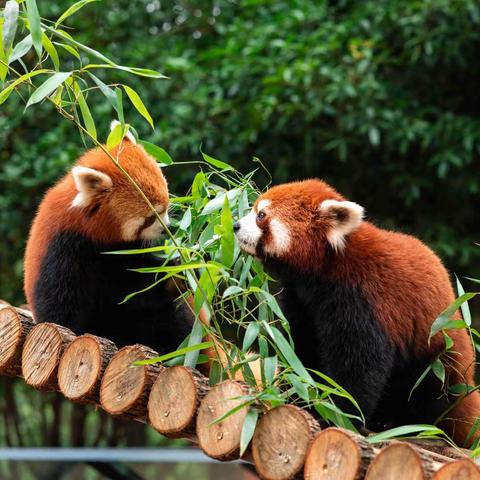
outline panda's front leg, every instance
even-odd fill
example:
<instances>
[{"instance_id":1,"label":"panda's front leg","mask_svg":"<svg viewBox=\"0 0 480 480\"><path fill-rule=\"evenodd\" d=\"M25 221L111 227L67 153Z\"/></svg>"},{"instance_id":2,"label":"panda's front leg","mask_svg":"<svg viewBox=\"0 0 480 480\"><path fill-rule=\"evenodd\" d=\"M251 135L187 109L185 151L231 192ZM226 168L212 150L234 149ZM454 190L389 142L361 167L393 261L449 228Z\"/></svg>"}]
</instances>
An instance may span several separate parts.
<instances>
[{"instance_id":1,"label":"panda's front leg","mask_svg":"<svg viewBox=\"0 0 480 480\"><path fill-rule=\"evenodd\" d=\"M328 375L352 395L359 405L363 413L366 425L371 427L371 422L388 382L394 362L395 350L379 322L371 313L369 308L345 308L345 304L327 318L317 318L316 324L316 339L318 343L317 351L322 354L318 364L324 365L324 374ZM358 415L358 410L349 400L341 397L333 397L335 404L347 413Z\"/></svg>"}]
</instances>

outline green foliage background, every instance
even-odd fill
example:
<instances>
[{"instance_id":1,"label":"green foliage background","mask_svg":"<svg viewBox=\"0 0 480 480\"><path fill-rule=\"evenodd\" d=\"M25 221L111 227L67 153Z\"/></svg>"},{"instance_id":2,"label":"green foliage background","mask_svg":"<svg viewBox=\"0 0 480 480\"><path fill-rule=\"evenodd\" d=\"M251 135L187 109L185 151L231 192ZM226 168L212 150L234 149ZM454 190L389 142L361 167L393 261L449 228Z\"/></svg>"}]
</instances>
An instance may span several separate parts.
<instances>
[{"instance_id":1,"label":"green foliage background","mask_svg":"<svg viewBox=\"0 0 480 480\"><path fill-rule=\"evenodd\" d=\"M414 233L432 245L456 272L473 276L479 272L480 250L473 245L480 237L479 206L480 100L478 89L480 82L480 5L474 0L413 0L319 1L297 0L281 1L255 0L232 2L135 0L92 3L69 20L77 38L122 64L149 66L169 76L170 80L152 82L147 79L128 78L152 113L157 127L153 134L139 117L138 126L142 136L164 147L176 161L199 158L199 147L247 172L252 169L251 156L259 156L272 173L275 183L319 175L365 207L369 215L383 225ZM29 225L44 190L67 169L83 147L76 131L45 104L24 114L20 103L12 98L0 107L0 296L12 302L21 302L21 259ZM167 170L172 191L180 194L194 175L184 167ZM106 101L92 108L104 139L113 114ZM67 7L62 1L42 3L42 16L55 18ZM33 52L25 60L34 62Z\"/></svg>"}]
</instances>

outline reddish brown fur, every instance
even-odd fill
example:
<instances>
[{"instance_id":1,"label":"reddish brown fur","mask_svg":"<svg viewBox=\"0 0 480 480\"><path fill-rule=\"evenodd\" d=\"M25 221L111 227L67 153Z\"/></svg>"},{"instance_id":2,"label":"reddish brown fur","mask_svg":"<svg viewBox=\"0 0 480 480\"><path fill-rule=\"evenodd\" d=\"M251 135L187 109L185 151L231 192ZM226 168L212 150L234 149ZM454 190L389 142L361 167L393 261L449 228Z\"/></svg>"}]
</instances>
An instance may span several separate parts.
<instances>
[{"instance_id":1,"label":"reddish brown fur","mask_svg":"<svg viewBox=\"0 0 480 480\"><path fill-rule=\"evenodd\" d=\"M99 196L98 201L100 206L93 222L87 215L83 208L72 208L71 204L77 193L71 171L47 192L40 206L32 226L25 255L25 274L24 287L29 305L34 309L34 287L39 273L41 262L51 239L57 233L64 230L80 233L99 243L110 244L122 241L121 232L121 223L127 218L149 214L149 207L127 179L102 149L98 148L87 152L77 161L75 165L93 168L109 175L113 182L112 188ZM147 155L143 147L135 145L126 139L110 152L142 189L152 203L168 206L168 190L166 181L155 161Z\"/></svg>"},{"instance_id":2,"label":"reddish brown fur","mask_svg":"<svg viewBox=\"0 0 480 480\"><path fill-rule=\"evenodd\" d=\"M272 216L280 220L288 227L291 237L290 249L281 257L300 271L321 273L324 277L357 287L369 301L393 342L402 347L412 343L418 356L427 355L433 360L444 348L444 340L441 334L434 335L429 346L428 338L432 322L456 298L447 272L439 258L419 240L411 236L378 228L369 222L363 221L358 229L348 235L347 246L348 254L339 253L331 260L325 256L327 245L326 233L333 221L319 211L320 204L326 199L345 200L341 195L324 182L315 179L275 186L257 199L256 207L261 200L270 200L271 204L264 209L267 214L266 223ZM474 384L474 352L467 330L449 330L449 334L455 343L454 368L447 368L448 383L452 385L458 383ZM456 421L444 424L453 433L457 442L463 443L474 419L480 415L480 395L475 391L448 415Z\"/></svg>"}]
</instances>

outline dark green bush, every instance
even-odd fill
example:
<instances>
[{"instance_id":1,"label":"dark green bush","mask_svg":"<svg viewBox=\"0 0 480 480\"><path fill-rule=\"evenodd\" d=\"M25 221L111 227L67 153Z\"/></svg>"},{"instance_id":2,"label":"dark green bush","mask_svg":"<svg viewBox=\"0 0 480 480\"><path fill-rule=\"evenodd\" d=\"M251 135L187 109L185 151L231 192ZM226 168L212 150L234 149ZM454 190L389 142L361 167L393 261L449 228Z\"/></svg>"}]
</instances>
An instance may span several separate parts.
<instances>
[{"instance_id":1,"label":"dark green bush","mask_svg":"<svg viewBox=\"0 0 480 480\"><path fill-rule=\"evenodd\" d=\"M271 171L275 183L310 176L322 176L364 206L379 223L415 233L433 246L457 273L478 274L480 250L473 245L480 237L478 216L480 133L478 86L480 82L480 5L474 0L385 1L381 0L322 2L302 0L284 1L253 0L240 2L170 2L122 0L89 5L67 23L79 29L78 39L126 65L148 65L168 75L170 80L144 83L139 78L135 86L155 118L157 129L152 135L139 119L142 135L165 147L177 161L198 158L200 143L205 151L248 171L252 155L259 156ZM46 104L22 117L22 105L9 99L0 109L0 297L20 301L21 256L30 222L43 191L64 171L83 147L75 129L57 117ZM167 172L173 190L180 191L191 179L191 172L174 167ZM94 118L104 118L104 134L113 115L105 101L95 107ZM42 5L42 15L56 17L64 7L51 2Z\"/></svg>"}]
</instances>

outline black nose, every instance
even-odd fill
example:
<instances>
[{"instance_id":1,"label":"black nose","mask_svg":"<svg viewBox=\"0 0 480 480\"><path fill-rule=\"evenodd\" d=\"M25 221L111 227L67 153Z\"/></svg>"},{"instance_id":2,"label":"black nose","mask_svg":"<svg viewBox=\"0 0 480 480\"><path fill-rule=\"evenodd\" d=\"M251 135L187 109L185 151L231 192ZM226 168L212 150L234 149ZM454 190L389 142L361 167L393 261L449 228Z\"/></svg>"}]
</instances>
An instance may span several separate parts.
<instances>
[{"instance_id":1,"label":"black nose","mask_svg":"<svg viewBox=\"0 0 480 480\"><path fill-rule=\"evenodd\" d=\"M236 222L233 224L233 228L234 232L237 232L240 228L240 222L236 221L238 222Z\"/></svg>"}]
</instances>

